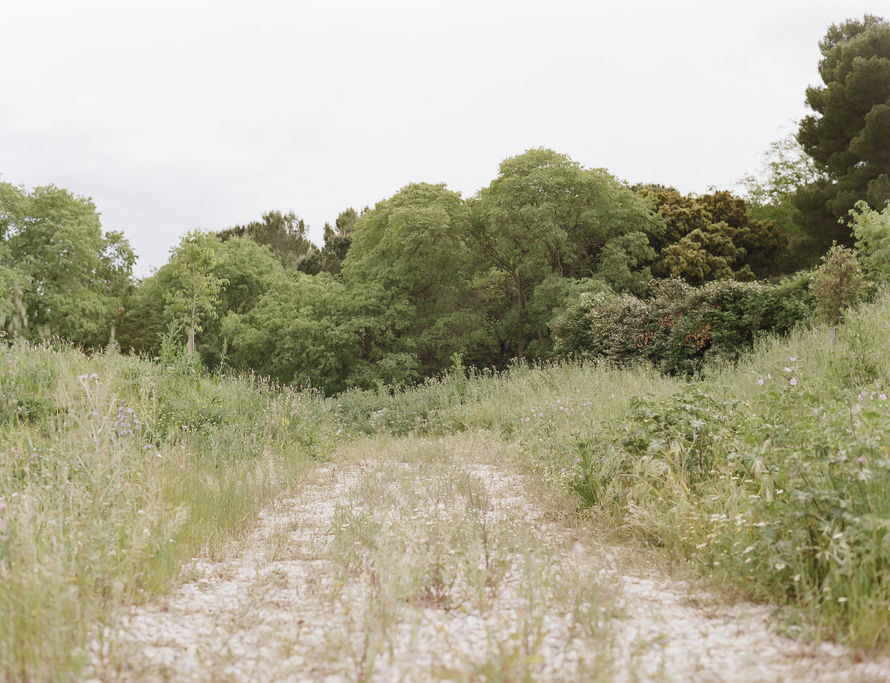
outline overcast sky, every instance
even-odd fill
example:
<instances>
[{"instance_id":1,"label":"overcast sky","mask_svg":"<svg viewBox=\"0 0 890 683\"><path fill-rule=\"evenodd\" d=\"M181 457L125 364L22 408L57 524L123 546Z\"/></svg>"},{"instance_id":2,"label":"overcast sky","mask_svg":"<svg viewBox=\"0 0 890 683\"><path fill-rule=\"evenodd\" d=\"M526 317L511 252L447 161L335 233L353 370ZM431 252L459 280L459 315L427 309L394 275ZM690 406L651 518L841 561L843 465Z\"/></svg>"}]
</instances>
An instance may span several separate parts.
<instances>
[{"instance_id":1,"label":"overcast sky","mask_svg":"<svg viewBox=\"0 0 890 683\"><path fill-rule=\"evenodd\" d=\"M499 161L535 146L550 147L589 167L604 167L623 180L668 183L687 193L732 186L760 165L762 152L805 114L804 88L818 82L818 43L829 24L868 13L890 15L888 1L829 0L509 1L422 0L328 1L0 0L0 180L29 187L51 183L95 200L106 230L124 230L139 256L137 275L162 265L179 237L192 228L215 230L256 219L267 209L293 210L306 220L314 242L342 208L372 206L411 181L441 182L469 197L496 177Z\"/></svg>"}]
</instances>

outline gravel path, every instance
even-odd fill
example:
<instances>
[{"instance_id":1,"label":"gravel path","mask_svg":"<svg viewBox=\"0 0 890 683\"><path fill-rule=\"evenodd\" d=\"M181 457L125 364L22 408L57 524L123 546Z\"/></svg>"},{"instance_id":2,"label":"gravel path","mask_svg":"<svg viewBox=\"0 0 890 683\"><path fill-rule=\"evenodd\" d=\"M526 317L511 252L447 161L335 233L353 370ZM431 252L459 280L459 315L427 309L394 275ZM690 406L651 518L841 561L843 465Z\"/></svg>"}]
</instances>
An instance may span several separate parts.
<instances>
[{"instance_id":1,"label":"gravel path","mask_svg":"<svg viewBox=\"0 0 890 683\"><path fill-rule=\"evenodd\" d=\"M524 477L473 455L473 448L436 459L405 451L361 463L347 462L318 468L294 496L279 500L262 514L246 542L222 559L197 558L184 569L181 584L165 600L131 610L93 644L93 675L96 680L259 681L537 680L890 681L888 664L856 663L837 645L810 646L775 636L768 628L766 609L749 605L701 608L710 601L685 584L649 574L628 575L626 562L619 563L580 528L543 511L530 498ZM441 446L426 449L442 456Z\"/></svg>"}]
</instances>

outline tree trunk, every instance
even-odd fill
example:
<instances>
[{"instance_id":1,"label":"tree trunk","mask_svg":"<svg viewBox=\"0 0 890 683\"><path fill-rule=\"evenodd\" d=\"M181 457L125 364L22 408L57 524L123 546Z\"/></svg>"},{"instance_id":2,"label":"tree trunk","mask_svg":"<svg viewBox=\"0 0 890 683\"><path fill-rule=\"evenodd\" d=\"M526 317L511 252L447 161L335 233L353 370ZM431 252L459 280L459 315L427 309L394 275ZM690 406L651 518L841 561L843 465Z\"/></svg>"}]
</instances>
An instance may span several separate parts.
<instances>
[{"instance_id":1,"label":"tree trunk","mask_svg":"<svg viewBox=\"0 0 890 683\"><path fill-rule=\"evenodd\" d=\"M522 317L523 301L521 285L521 277L518 270L515 271L515 276L517 287L517 331L518 353L518 359L523 361L524 353L524 337L522 327Z\"/></svg>"},{"instance_id":2,"label":"tree trunk","mask_svg":"<svg viewBox=\"0 0 890 683\"><path fill-rule=\"evenodd\" d=\"M188 334L188 348L187 352L190 359L193 355L195 350L196 302L197 304L197 292L196 288L193 288L193 293L192 308Z\"/></svg>"}]
</instances>

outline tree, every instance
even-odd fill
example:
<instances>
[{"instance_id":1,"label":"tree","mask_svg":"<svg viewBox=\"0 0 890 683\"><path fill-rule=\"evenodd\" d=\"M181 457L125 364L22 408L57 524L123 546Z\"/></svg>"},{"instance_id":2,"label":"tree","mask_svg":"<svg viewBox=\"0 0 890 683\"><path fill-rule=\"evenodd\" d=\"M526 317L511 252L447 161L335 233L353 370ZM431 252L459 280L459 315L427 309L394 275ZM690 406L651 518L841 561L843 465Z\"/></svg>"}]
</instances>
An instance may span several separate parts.
<instances>
[{"instance_id":1,"label":"tree","mask_svg":"<svg viewBox=\"0 0 890 683\"><path fill-rule=\"evenodd\" d=\"M826 181L826 175L818 170L814 161L802 148L795 134L790 134L771 143L763 156L764 162L757 173L750 174L741 180L747 190L745 198L750 214L755 218L773 223L779 236L787 245L786 253L776 255L774 261L777 272L789 272L813 265L821 254L823 245L813 240L805 229L804 216L799 205L802 193Z\"/></svg>"},{"instance_id":2,"label":"tree","mask_svg":"<svg viewBox=\"0 0 890 683\"><path fill-rule=\"evenodd\" d=\"M488 187L481 190L473 203L470 236L473 248L485 258L490 268L501 275L498 286L505 287L509 303L501 318L507 328L513 352L522 360L530 344L534 356L545 355L550 346L548 327L553 311L535 314L530 303L536 287L549 276L584 278L597 277L618 288L642 289L650 276L647 266L655 257L650 240L662 230L662 223L652 212L648 202L600 169L585 169L565 155L538 147L501 163L499 175Z\"/></svg>"},{"instance_id":3,"label":"tree","mask_svg":"<svg viewBox=\"0 0 890 683\"><path fill-rule=\"evenodd\" d=\"M404 363L403 379L410 380L416 371L423 376L445 369L454 353L466 355L484 342L483 325L472 279L483 266L464 244L469 222L468 210L460 195L439 184L416 183L406 186L393 196L365 212L355 225L351 245L343 265L343 279L356 305L353 315L364 322L364 358L381 367L392 365L391 375L396 372L398 363Z\"/></svg>"},{"instance_id":4,"label":"tree","mask_svg":"<svg viewBox=\"0 0 890 683\"><path fill-rule=\"evenodd\" d=\"M324 227L324 244L321 250L316 250L308 254L306 258L300 263L300 270L309 274L315 274L321 272L326 272L336 275L341 272L342 266L351 245L353 234L359 215L354 208L348 208L339 214L333 227L327 222Z\"/></svg>"},{"instance_id":5,"label":"tree","mask_svg":"<svg viewBox=\"0 0 890 683\"><path fill-rule=\"evenodd\" d=\"M351 302L344 285L327 273L314 276L298 273L293 277L279 278L253 307L244 314L229 313L222 322L221 332L231 343L229 360L233 366L251 369L280 381L313 386L330 393L341 391L356 382L353 378L359 360L360 344L356 325L350 314Z\"/></svg>"},{"instance_id":6,"label":"tree","mask_svg":"<svg viewBox=\"0 0 890 683\"><path fill-rule=\"evenodd\" d=\"M61 337L89 347L102 346L110 341L123 298L130 286L135 255L127 241L120 232L103 233L96 208L90 199L73 195L67 191L53 186L36 187L32 192L0 182L0 262L1 278L11 285L9 299L0 305L6 312L1 316L11 322L10 312L19 311L17 327L33 338Z\"/></svg>"},{"instance_id":7,"label":"tree","mask_svg":"<svg viewBox=\"0 0 890 683\"><path fill-rule=\"evenodd\" d=\"M751 279L775 274L784 246L782 238L771 221L758 220L751 215L744 200L724 190L698 196L692 195L683 196L673 188L647 186L638 189L642 195L652 200L665 225L663 236L653 241L659 253L652 267L653 273L658 276L680 278L697 285L708 281L726 279Z\"/></svg>"},{"instance_id":8,"label":"tree","mask_svg":"<svg viewBox=\"0 0 890 683\"><path fill-rule=\"evenodd\" d=\"M828 179L809 185L796 204L806 215L817 238L826 245L833 239L846 243L851 241L849 229L836 222L845 218L856 202L862 200L879 209L890 199L890 24L880 17L867 15L861 20L850 20L830 27L819 45L822 55L818 70L824 85L807 88L806 102L815 113L801 120L797 137L802 147L813 159L818 170L825 173Z\"/></svg>"},{"instance_id":9,"label":"tree","mask_svg":"<svg viewBox=\"0 0 890 683\"><path fill-rule=\"evenodd\" d=\"M254 221L243 226L235 226L217 233L221 241L225 241L234 237L246 237L261 245L267 245L286 270L297 270L305 260L317 252L317 248L306 236L307 229L304 221L292 212L284 214L279 211L271 211L263 214L261 221Z\"/></svg>"},{"instance_id":10,"label":"tree","mask_svg":"<svg viewBox=\"0 0 890 683\"><path fill-rule=\"evenodd\" d=\"M202 322L217 315L216 305L225 280L214 275L213 268L216 264L216 256L211 245L215 237L198 231L192 231L183 237L179 245L171 250L171 259L168 265L179 282L179 286L164 292L165 314L187 329L187 353L190 358L195 354L195 334L202 331Z\"/></svg>"},{"instance_id":11,"label":"tree","mask_svg":"<svg viewBox=\"0 0 890 683\"><path fill-rule=\"evenodd\" d=\"M840 245L833 245L831 249L824 255L820 267L816 270L811 287L815 299L817 316L823 321L835 327L843 320L844 311L859 301L864 290L864 283L856 252ZM832 343L835 338L835 330L832 329Z\"/></svg>"}]
</instances>

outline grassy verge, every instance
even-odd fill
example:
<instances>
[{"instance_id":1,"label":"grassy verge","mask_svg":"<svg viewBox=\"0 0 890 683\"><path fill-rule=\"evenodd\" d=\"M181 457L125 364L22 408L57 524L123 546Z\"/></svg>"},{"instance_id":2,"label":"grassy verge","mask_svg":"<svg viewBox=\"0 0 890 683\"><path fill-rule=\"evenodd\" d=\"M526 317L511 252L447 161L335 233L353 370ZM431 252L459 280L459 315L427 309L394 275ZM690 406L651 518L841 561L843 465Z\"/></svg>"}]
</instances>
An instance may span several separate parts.
<instances>
[{"instance_id":1,"label":"grassy verge","mask_svg":"<svg viewBox=\"0 0 890 683\"><path fill-rule=\"evenodd\" d=\"M698 570L706 579L749 598L789 607L789 628L839 639L866 651L885 652L890 648L890 449L886 442L890 424L890 300L885 299L851 316L832 347L828 330L819 328L763 343L737 366L711 367L703 379L675 381L644 367L620 370L594 364L515 367L503 375L455 370L423 385L398 392L347 392L331 400L272 386L250 377L221 378L195 374L183 363L162 366L113 354L88 357L70 349L5 346L0 349L0 578L10 598L0 606L0 671L6 679L61 678L78 673L90 627L107 619L116 605L142 599L166 588L184 559L236 532L273 496L292 485L314 459L330 453L333 443L365 434L420 435L484 432L497 442L513 444L543 480L574 489L604 524Z\"/></svg>"},{"instance_id":2,"label":"grassy verge","mask_svg":"<svg viewBox=\"0 0 890 683\"><path fill-rule=\"evenodd\" d=\"M332 431L326 405L314 396L276 388L252 378L217 378L195 374L182 361L166 367L112 353L88 358L69 348L0 347L0 579L7 597L0 604L0 677L11 680L75 678L86 659L84 647L92 626L107 619L117 605L143 599L167 587L183 560L204 546L210 549L244 525L269 498L292 484L311 462L327 452Z\"/></svg>"},{"instance_id":3,"label":"grassy verge","mask_svg":"<svg viewBox=\"0 0 890 683\"><path fill-rule=\"evenodd\" d=\"M744 598L785 606L790 632L837 639L867 652L888 652L890 643L890 425L890 300L884 299L851 315L832 346L828 328L798 331L783 339L764 340L736 366L711 365L703 377L689 381L667 378L645 368L616 370L594 364L515 368L501 375L453 372L424 385L396 393L347 392L338 398L334 416L345 429L372 432L441 434L483 428L500 440L519 443L529 465L549 479L573 487L604 524L696 569L707 580Z\"/></svg>"},{"instance_id":4,"label":"grassy verge","mask_svg":"<svg viewBox=\"0 0 890 683\"><path fill-rule=\"evenodd\" d=\"M746 597L792 608L787 614L791 631L833 637L868 652L886 652L890 646L890 491L890 402L887 395L890 378L890 301L885 300L852 315L832 347L828 330L821 328L764 344L738 367L714 368L706 380L690 384L668 400L638 399L623 419L599 427L575 443L578 465L576 485L583 498L613 520L675 557L688 561L704 575Z\"/></svg>"}]
</instances>

